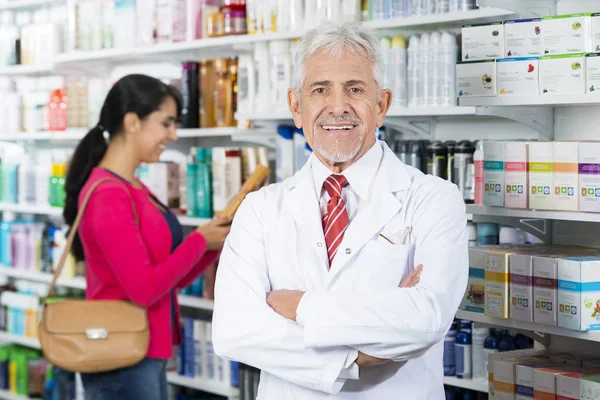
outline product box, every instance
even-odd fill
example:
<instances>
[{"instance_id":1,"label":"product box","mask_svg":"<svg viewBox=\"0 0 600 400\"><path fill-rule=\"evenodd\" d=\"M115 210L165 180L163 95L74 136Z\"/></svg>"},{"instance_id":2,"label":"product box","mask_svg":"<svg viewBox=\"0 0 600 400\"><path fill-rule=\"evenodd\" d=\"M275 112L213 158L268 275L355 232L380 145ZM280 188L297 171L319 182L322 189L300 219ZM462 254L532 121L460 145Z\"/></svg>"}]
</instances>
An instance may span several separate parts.
<instances>
[{"instance_id":1,"label":"product box","mask_svg":"<svg viewBox=\"0 0 600 400\"><path fill-rule=\"evenodd\" d=\"M553 153L554 157L553 168L553 182L554 186L553 209L558 210L577 211L579 207L578 202L579 185L578 168L578 156L579 142L559 142L555 141L553 144Z\"/></svg>"},{"instance_id":2,"label":"product box","mask_svg":"<svg viewBox=\"0 0 600 400\"><path fill-rule=\"evenodd\" d=\"M488 61L464 62L457 63L456 68L456 86L458 97L492 97L497 95L497 86L496 82L497 68L496 60L490 60Z\"/></svg>"},{"instance_id":3,"label":"product box","mask_svg":"<svg viewBox=\"0 0 600 400\"><path fill-rule=\"evenodd\" d=\"M486 24L466 25L462 27L462 61L473 61L488 60L500 58L505 54L504 49L504 26L502 22L496 22L498 23Z\"/></svg>"},{"instance_id":4,"label":"product box","mask_svg":"<svg viewBox=\"0 0 600 400\"><path fill-rule=\"evenodd\" d=\"M569 329L582 331L591 330L600 330L600 256L595 256L562 258L558 260L558 302L559 306L558 317L558 326Z\"/></svg>"},{"instance_id":5,"label":"product box","mask_svg":"<svg viewBox=\"0 0 600 400\"><path fill-rule=\"evenodd\" d=\"M553 185L553 146L552 142L530 142L528 148L529 173L528 177L529 193L529 207L532 209L551 210L553 207L552 191Z\"/></svg>"},{"instance_id":6,"label":"product box","mask_svg":"<svg viewBox=\"0 0 600 400\"><path fill-rule=\"evenodd\" d=\"M469 274L467 288L466 292L461 303L460 309L473 312L484 313L485 295L485 249L478 247L471 247L469 250Z\"/></svg>"},{"instance_id":7,"label":"product box","mask_svg":"<svg viewBox=\"0 0 600 400\"><path fill-rule=\"evenodd\" d=\"M539 95L539 90L538 71L539 57L528 57L526 58L505 58L497 60L497 76L499 95Z\"/></svg>"},{"instance_id":8,"label":"product box","mask_svg":"<svg viewBox=\"0 0 600 400\"><path fill-rule=\"evenodd\" d=\"M510 294L511 298L510 311L510 318L515 320L527 322L533 322L533 275L532 254L512 254L509 256L510 268Z\"/></svg>"},{"instance_id":9,"label":"product box","mask_svg":"<svg viewBox=\"0 0 600 400\"><path fill-rule=\"evenodd\" d=\"M151 191L162 204L170 208L179 208L180 193L179 188L179 165L174 163L154 163L141 165L137 171L138 177L143 184L148 187Z\"/></svg>"},{"instance_id":10,"label":"product box","mask_svg":"<svg viewBox=\"0 0 600 400\"><path fill-rule=\"evenodd\" d=\"M580 400L596 400L600 399L600 375L593 375L580 378Z\"/></svg>"},{"instance_id":11,"label":"product box","mask_svg":"<svg viewBox=\"0 0 600 400\"><path fill-rule=\"evenodd\" d=\"M592 24L592 51L595 52L600 52L600 13L593 13L591 18Z\"/></svg>"},{"instance_id":12,"label":"product box","mask_svg":"<svg viewBox=\"0 0 600 400\"><path fill-rule=\"evenodd\" d=\"M533 19L510 20L504 21L505 49L505 57L525 57L542 55L542 34L541 30L542 18L535 18Z\"/></svg>"},{"instance_id":13,"label":"product box","mask_svg":"<svg viewBox=\"0 0 600 400\"><path fill-rule=\"evenodd\" d=\"M517 364L515 368L515 378L516 388L515 386L516 395L515 400L530 400L533 398L534 390L534 371L538 368L548 368L560 366L561 365L548 360L542 360L538 362L524 363Z\"/></svg>"},{"instance_id":14,"label":"product box","mask_svg":"<svg viewBox=\"0 0 600 400\"><path fill-rule=\"evenodd\" d=\"M546 94L584 94L586 85L585 78L585 53L577 53L575 54L548 56L540 57L539 68L539 92L541 95Z\"/></svg>"},{"instance_id":15,"label":"product box","mask_svg":"<svg viewBox=\"0 0 600 400\"><path fill-rule=\"evenodd\" d=\"M509 290L510 286L509 281L509 257L511 253L519 252L519 248L513 249L503 249L487 250L485 254L485 315L506 319L509 318L509 313L510 309L509 304Z\"/></svg>"},{"instance_id":16,"label":"product box","mask_svg":"<svg viewBox=\"0 0 600 400\"><path fill-rule=\"evenodd\" d=\"M534 323L557 326L557 313L556 309L557 299L557 264L558 256L533 256L533 282L534 288L533 292L535 305L534 310Z\"/></svg>"},{"instance_id":17,"label":"product box","mask_svg":"<svg viewBox=\"0 0 600 400\"><path fill-rule=\"evenodd\" d=\"M534 399L556 399L557 380L556 377L561 374L571 372L582 372L581 368L566 366L559 366L555 367L544 368L544 367L535 369L534 374Z\"/></svg>"},{"instance_id":18,"label":"product box","mask_svg":"<svg viewBox=\"0 0 600 400\"><path fill-rule=\"evenodd\" d=\"M525 350L520 350L505 352L490 353L488 356L488 391L490 395L490 400L495 400L494 393L495 393L495 389L494 380L495 382L494 366L495 362L501 360L518 360L521 362L525 362L529 360L529 358L535 359L538 357L543 356L546 352L545 350L535 349L523 349Z\"/></svg>"},{"instance_id":19,"label":"product box","mask_svg":"<svg viewBox=\"0 0 600 400\"><path fill-rule=\"evenodd\" d=\"M586 73L586 93L591 94L596 94L600 93L600 53L590 53L586 55L585 61Z\"/></svg>"},{"instance_id":20,"label":"product box","mask_svg":"<svg viewBox=\"0 0 600 400\"><path fill-rule=\"evenodd\" d=\"M575 14L554 16L550 16L542 18L542 41L543 53L552 55L561 54L569 54L591 52L593 51L592 42L592 13L583 13L581 14Z\"/></svg>"},{"instance_id":21,"label":"product box","mask_svg":"<svg viewBox=\"0 0 600 400\"><path fill-rule=\"evenodd\" d=\"M583 142L579 144L579 186L580 190L579 201L579 211L592 212L600 212L600 142Z\"/></svg>"},{"instance_id":22,"label":"product box","mask_svg":"<svg viewBox=\"0 0 600 400\"><path fill-rule=\"evenodd\" d=\"M504 180L505 176L504 167L504 142L498 141L484 141L484 148L484 205L503 207L504 205Z\"/></svg>"},{"instance_id":23,"label":"product box","mask_svg":"<svg viewBox=\"0 0 600 400\"><path fill-rule=\"evenodd\" d=\"M504 173L505 184L504 207L511 208L528 208L528 192L527 188L528 174L528 143L516 141L514 142L504 142L504 163L505 175Z\"/></svg>"},{"instance_id":24,"label":"product box","mask_svg":"<svg viewBox=\"0 0 600 400\"><path fill-rule=\"evenodd\" d=\"M585 377L591 375L589 372L580 371L580 372L572 371L574 372L565 372L560 374L556 376L556 393L558 399L580 399L580 380Z\"/></svg>"}]
</instances>

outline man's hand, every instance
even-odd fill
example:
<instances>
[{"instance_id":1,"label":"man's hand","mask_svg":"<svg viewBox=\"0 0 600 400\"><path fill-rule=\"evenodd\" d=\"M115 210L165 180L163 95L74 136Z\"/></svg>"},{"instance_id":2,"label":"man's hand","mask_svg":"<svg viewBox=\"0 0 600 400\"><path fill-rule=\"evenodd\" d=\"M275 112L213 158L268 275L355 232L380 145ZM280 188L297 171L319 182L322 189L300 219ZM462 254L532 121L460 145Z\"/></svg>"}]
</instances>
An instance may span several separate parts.
<instances>
[{"instance_id":1,"label":"man's hand","mask_svg":"<svg viewBox=\"0 0 600 400\"><path fill-rule=\"evenodd\" d=\"M403 288L407 288L416 286L419 282L420 280L420 276L423 269L423 265L418 265L415 269L410 272L407 276L401 283L399 287Z\"/></svg>"},{"instance_id":2,"label":"man's hand","mask_svg":"<svg viewBox=\"0 0 600 400\"><path fill-rule=\"evenodd\" d=\"M391 360L378 358L371 356L365 354L359 351L358 356L358 357L355 362L358 366L362 368L366 368L375 366L384 365L392 362Z\"/></svg>"},{"instance_id":3,"label":"man's hand","mask_svg":"<svg viewBox=\"0 0 600 400\"><path fill-rule=\"evenodd\" d=\"M270 292L267 293L267 304L276 312L285 318L291 320L296 321L297 309L304 292L300 291L283 289Z\"/></svg>"}]
</instances>

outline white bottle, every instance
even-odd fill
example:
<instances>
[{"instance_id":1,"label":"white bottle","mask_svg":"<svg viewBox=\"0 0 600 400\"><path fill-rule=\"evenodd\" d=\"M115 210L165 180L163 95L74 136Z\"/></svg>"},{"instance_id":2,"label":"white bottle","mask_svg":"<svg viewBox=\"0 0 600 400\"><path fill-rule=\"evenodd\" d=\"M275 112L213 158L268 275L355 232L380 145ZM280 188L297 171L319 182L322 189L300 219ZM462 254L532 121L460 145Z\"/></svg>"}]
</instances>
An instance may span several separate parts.
<instances>
[{"instance_id":1,"label":"white bottle","mask_svg":"<svg viewBox=\"0 0 600 400\"><path fill-rule=\"evenodd\" d=\"M403 36L397 35L392 39L391 58L392 58L391 62L393 69L393 86L391 87L392 91L392 108L403 108L407 107L407 56L406 41Z\"/></svg>"},{"instance_id":2,"label":"white bottle","mask_svg":"<svg viewBox=\"0 0 600 400\"><path fill-rule=\"evenodd\" d=\"M327 1L329 0L316 0L315 17L315 25L318 26L328 22L327 15Z\"/></svg>"},{"instance_id":3,"label":"white bottle","mask_svg":"<svg viewBox=\"0 0 600 400\"><path fill-rule=\"evenodd\" d=\"M435 13L438 14L448 13L449 12L450 4L450 0L436 0L435 3Z\"/></svg>"},{"instance_id":4,"label":"white bottle","mask_svg":"<svg viewBox=\"0 0 600 400\"><path fill-rule=\"evenodd\" d=\"M391 39L388 37L382 37L380 40L381 49L384 65L384 69L383 80L382 84L384 88L393 88L394 84L393 83L393 66L391 63L392 59L391 48Z\"/></svg>"},{"instance_id":5,"label":"white bottle","mask_svg":"<svg viewBox=\"0 0 600 400\"><path fill-rule=\"evenodd\" d=\"M270 68L271 74L271 89L270 100L271 98L273 108L279 111L284 111L288 110L287 99L287 92L291 85L291 65L289 47L289 41L278 40L269 42L269 50L271 62Z\"/></svg>"},{"instance_id":6,"label":"white bottle","mask_svg":"<svg viewBox=\"0 0 600 400\"><path fill-rule=\"evenodd\" d=\"M341 0L341 4L342 22L351 22L360 20L361 10L361 2L358 0Z\"/></svg>"},{"instance_id":7,"label":"white bottle","mask_svg":"<svg viewBox=\"0 0 600 400\"><path fill-rule=\"evenodd\" d=\"M269 64L270 66L269 57L268 46L266 42L257 42L255 45L254 55L255 69L255 74L256 78L255 82L256 86L256 95L254 101L255 111L259 113L266 112L270 109L270 87Z\"/></svg>"},{"instance_id":8,"label":"white bottle","mask_svg":"<svg viewBox=\"0 0 600 400\"><path fill-rule=\"evenodd\" d=\"M295 32L300 31L304 29L304 15L303 0L290 0L290 31Z\"/></svg>"},{"instance_id":9,"label":"white bottle","mask_svg":"<svg viewBox=\"0 0 600 400\"><path fill-rule=\"evenodd\" d=\"M427 106L432 107L439 106L440 104L441 91L439 90L440 80L440 58L441 36L440 32L433 32L430 37L430 44L428 54L428 61L426 67L429 71L430 83L428 90L427 97L428 101Z\"/></svg>"},{"instance_id":10,"label":"white bottle","mask_svg":"<svg viewBox=\"0 0 600 400\"><path fill-rule=\"evenodd\" d=\"M418 61L419 79L418 86L420 102L417 106L424 107L428 106L429 100L430 87L432 84L432 69L430 69L430 62L429 58L430 54L430 33L425 33L421 36L420 49L418 56Z\"/></svg>"},{"instance_id":11,"label":"white bottle","mask_svg":"<svg viewBox=\"0 0 600 400\"><path fill-rule=\"evenodd\" d=\"M290 8L294 5L290 4L290 0L277 0L276 15L276 24L277 32L290 32L290 19L291 21L290 12Z\"/></svg>"},{"instance_id":12,"label":"white bottle","mask_svg":"<svg viewBox=\"0 0 600 400\"><path fill-rule=\"evenodd\" d=\"M439 49L439 54L440 80L440 87L441 91L439 99L439 105L443 107L449 107L456 106L457 102L456 87L456 64L458 56L458 47L456 41L456 37L451 33L443 32L441 38L441 43Z\"/></svg>"},{"instance_id":13,"label":"white bottle","mask_svg":"<svg viewBox=\"0 0 600 400\"><path fill-rule=\"evenodd\" d=\"M317 0L305 0L304 15L304 25L305 29L310 29L314 28L317 24L316 22L317 18L316 14L317 12Z\"/></svg>"},{"instance_id":14,"label":"white bottle","mask_svg":"<svg viewBox=\"0 0 600 400\"><path fill-rule=\"evenodd\" d=\"M239 56L238 71L238 98L237 96L238 104L237 111L239 115L243 116L252 114L254 111L254 101L256 89L255 84L254 59L251 55L244 54Z\"/></svg>"},{"instance_id":15,"label":"white bottle","mask_svg":"<svg viewBox=\"0 0 600 400\"><path fill-rule=\"evenodd\" d=\"M386 18L386 0L373 0L372 7L372 19L375 20L382 20Z\"/></svg>"},{"instance_id":16,"label":"white bottle","mask_svg":"<svg viewBox=\"0 0 600 400\"><path fill-rule=\"evenodd\" d=\"M418 107L421 101L421 99L418 88L419 86L419 78L420 38L418 35L414 35L409 39L407 71L408 95L408 108Z\"/></svg>"},{"instance_id":17,"label":"white bottle","mask_svg":"<svg viewBox=\"0 0 600 400\"><path fill-rule=\"evenodd\" d=\"M342 14L341 9L341 0L326 0L326 9L327 21L332 22L343 22Z\"/></svg>"},{"instance_id":18,"label":"white bottle","mask_svg":"<svg viewBox=\"0 0 600 400\"><path fill-rule=\"evenodd\" d=\"M487 337L489 336L490 332L490 328L474 328L472 335L472 363L473 379L487 379L487 370L485 367L486 363L487 355L484 351L484 344Z\"/></svg>"}]
</instances>

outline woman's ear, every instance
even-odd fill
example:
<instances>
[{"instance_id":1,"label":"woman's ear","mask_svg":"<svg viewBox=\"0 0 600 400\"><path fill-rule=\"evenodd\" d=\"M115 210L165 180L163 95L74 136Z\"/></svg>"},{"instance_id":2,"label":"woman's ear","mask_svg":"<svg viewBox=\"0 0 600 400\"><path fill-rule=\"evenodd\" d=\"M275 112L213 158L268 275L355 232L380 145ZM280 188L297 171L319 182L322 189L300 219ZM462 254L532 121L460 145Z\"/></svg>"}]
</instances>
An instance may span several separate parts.
<instances>
[{"instance_id":1,"label":"woman's ear","mask_svg":"<svg viewBox=\"0 0 600 400\"><path fill-rule=\"evenodd\" d=\"M135 134L141 130L141 122L139 117L136 113L128 112L125 116L123 122L123 130L125 135Z\"/></svg>"}]
</instances>

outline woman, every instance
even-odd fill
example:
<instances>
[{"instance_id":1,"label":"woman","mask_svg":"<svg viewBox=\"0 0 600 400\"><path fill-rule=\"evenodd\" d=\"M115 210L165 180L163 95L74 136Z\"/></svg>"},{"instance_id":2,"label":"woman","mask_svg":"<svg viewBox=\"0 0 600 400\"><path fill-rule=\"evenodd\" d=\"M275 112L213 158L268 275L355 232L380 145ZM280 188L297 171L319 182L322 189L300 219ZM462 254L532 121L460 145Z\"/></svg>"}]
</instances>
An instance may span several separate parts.
<instances>
[{"instance_id":1,"label":"woman","mask_svg":"<svg viewBox=\"0 0 600 400\"><path fill-rule=\"evenodd\" d=\"M150 334L150 342L146 358L135 366L114 371L94 374L81 374L86 395L96 400L128 399L167 400L166 361L171 355L173 344L180 344L179 309L176 297L176 289L186 287L217 259L230 228L230 218L218 218L200 227L184 239L182 227L174 214L134 177L135 170L142 162L149 163L156 162L167 145L177 139L175 125L182 108L180 96L175 89L154 78L143 75L129 75L119 80L110 90L101 111L99 123L80 142L71 161L66 183L67 196L64 216L68 224L72 225L85 195L94 182L107 177L113 179L101 183L93 193L80 224L79 233L71 249L77 260L86 260L87 298L96 300L119 299L129 300L147 309Z\"/></svg>"}]
</instances>

